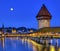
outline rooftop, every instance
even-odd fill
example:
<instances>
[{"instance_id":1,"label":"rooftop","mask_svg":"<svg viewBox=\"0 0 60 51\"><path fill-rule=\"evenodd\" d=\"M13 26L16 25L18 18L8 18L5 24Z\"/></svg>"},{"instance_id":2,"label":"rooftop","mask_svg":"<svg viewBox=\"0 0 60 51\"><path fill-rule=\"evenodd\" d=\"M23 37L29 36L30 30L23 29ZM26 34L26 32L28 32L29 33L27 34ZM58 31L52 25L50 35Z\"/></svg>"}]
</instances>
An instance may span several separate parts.
<instances>
[{"instance_id":1,"label":"rooftop","mask_svg":"<svg viewBox=\"0 0 60 51\"><path fill-rule=\"evenodd\" d=\"M41 8L36 17L46 16L51 17L51 14L50 13L44 4L43 4Z\"/></svg>"},{"instance_id":2,"label":"rooftop","mask_svg":"<svg viewBox=\"0 0 60 51\"><path fill-rule=\"evenodd\" d=\"M44 27L46 28L42 28L37 31L39 32L60 32L60 27Z\"/></svg>"}]
</instances>

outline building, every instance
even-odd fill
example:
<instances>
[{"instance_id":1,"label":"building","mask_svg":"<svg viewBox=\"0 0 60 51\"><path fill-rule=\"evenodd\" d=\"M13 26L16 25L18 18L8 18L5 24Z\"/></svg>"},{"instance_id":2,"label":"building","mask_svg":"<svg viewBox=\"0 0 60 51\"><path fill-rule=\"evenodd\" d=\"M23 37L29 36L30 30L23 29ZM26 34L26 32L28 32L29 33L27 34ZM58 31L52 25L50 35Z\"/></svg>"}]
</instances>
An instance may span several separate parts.
<instances>
[{"instance_id":1,"label":"building","mask_svg":"<svg viewBox=\"0 0 60 51\"><path fill-rule=\"evenodd\" d=\"M50 27L51 14L50 13L44 4L43 5L38 13L36 17L38 21L38 29L46 27Z\"/></svg>"},{"instance_id":2,"label":"building","mask_svg":"<svg viewBox=\"0 0 60 51\"><path fill-rule=\"evenodd\" d=\"M44 4L43 4L41 8L36 17L38 21L38 32L48 33L47 32L54 34L52 33L59 33L60 35L60 27L50 27L50 21L52 17L50 13Z\"/></svg>"},{"instance_id":3,"label":"building","mask_svg":"<svg viewBox=\"0 0 60 51\"><path fill-rule=\"evenodd\" d=\"M17 32L16 28L12 28L12 33L17 33Z\"/></svg>"}]
</instances>

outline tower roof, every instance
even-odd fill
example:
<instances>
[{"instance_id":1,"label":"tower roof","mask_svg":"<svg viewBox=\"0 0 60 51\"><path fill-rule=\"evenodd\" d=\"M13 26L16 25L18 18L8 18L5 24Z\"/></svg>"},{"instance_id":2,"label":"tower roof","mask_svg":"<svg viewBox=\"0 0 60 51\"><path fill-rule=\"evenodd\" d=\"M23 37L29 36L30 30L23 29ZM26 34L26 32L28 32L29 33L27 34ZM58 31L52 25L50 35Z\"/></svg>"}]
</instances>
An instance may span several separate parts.
<instances>
[{"instance_id":1,"label":"tower roof","mask_svg":"<svg viewBox=\"0 0 60 51\"><path fill-rule=\"evenodd\" d=\"M43 5L38 13L36 17L46 16L51 17L51 14L50 13L44 4Z\"/></svg>"}]
</instances>

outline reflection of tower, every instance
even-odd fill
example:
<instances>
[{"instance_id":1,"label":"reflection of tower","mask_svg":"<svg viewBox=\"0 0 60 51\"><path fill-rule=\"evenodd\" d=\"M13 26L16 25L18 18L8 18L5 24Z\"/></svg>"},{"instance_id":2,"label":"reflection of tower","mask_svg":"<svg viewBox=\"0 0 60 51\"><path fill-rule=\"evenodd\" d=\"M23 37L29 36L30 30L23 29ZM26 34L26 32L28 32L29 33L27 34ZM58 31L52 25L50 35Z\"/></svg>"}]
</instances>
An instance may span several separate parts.
<instances>
[{"instance_id":1,"label":"reflection of tower","mask_svg":"<svg viewBox=\"0 0 60 51\"><path fill-rule=\"evenodd\" d=\"M2 34L4 34L4 24L2 24Z\"/></svg>"},{"instance_id":2,"label":"reflection of tower","mask_svg":"<svg viewBox=\"0 0 60 51\"><path fill-rule=\"evenodd\" d=\"M47 9L45 5L44 4L41 8L41 9L38 13L36 17L38 21L38 27L39 29L45 27L50 27L50 23L51 15Z\"/></svg>"}]
</instances>

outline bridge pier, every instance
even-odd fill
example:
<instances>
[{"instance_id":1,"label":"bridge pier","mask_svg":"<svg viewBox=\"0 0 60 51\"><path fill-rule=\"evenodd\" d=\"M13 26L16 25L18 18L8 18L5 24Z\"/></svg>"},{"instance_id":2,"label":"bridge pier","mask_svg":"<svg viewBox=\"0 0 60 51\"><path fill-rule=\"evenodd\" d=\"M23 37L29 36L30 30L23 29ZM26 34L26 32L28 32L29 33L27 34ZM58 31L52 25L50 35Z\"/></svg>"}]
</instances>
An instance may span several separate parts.
<instances>
[{"instance_id":1,"label":"bridge pier","mask_svg":"<svg viewBox=\"0 0 60 51\"><path fill-rule=\"evenodd\" d=\"M18 36L16 38L18 41Z\"/></svg>"},{"instance_id":2,"label":"bridge pier","mask_svg":"<svg viewBox=\"0 0 60 51\"><path fill-rule=\"evenodd\" d=\"M46 37L44 37L39 40L42 40L43 47L42 51L46 51L44 50L49 51L50 49L50 38Z\"/></svg>"},{"instance_id":3,"label":"bridge pier","mask_svg":"<svg viewBox=\"0 0 60 51\"><path fill-rule=\"evenodd\" d=\"M56 45L58 48L58 39L56 39Z\"/></svg>"},{"instance_id":4,"label":"bridge pier","mask_svg":"<svg viewBox=\"0 0 60 51\"><path fill-rule=\"evenodd\" d=\"M55 50L58 51L58 39L54 40L56 41Z\"/></svg>"},{"instance_id":5,"label":"bridge pier","mask_svg":"<svg viewBox=\"0 0 60 51\"><path fill-rule=\"evenodd\" d=\"M42 43L43 39L44 38L40 38L40 45Z\"/></svg>"},{"instance_id":6,"label":"bridge pier","mask_svg":"<svg viewBox=\"0 0 60 51\"><path fill-rule=\"evenodd\" d=\"M40 39L40 43L46 46L47 47L51 46L49 45L52 44L51 39L50 37L43 37L41 38Z\"/></svg>"},{"instance_id":7,"label":"bridge pier","mask_svg":"<svg viewBox=\"0 0 60 51\"><path fill-rule=\"evenodd\" d=\"M50 43L52 46L52 39L50 39Z\"/></svg>"}]
</instances>

